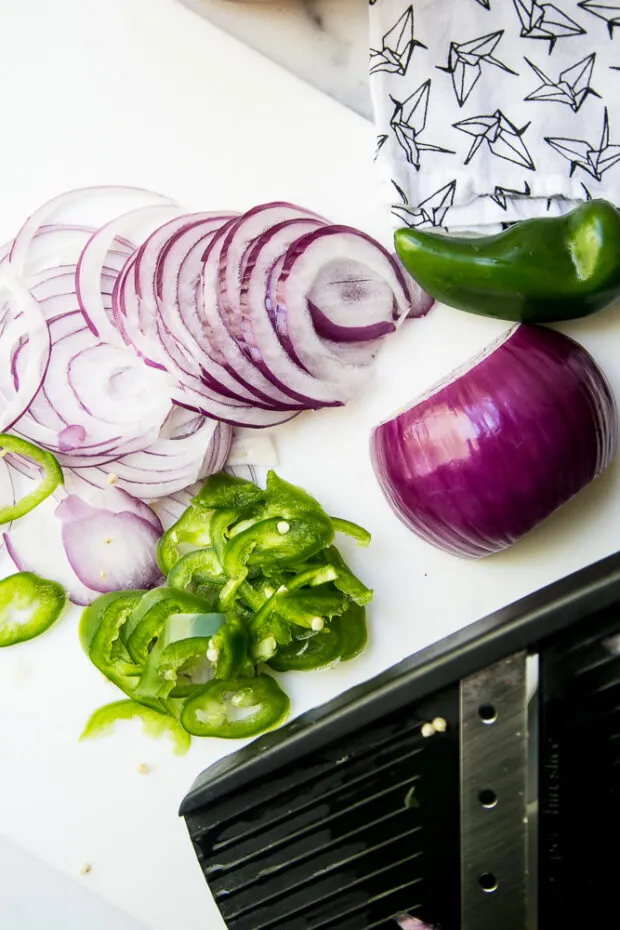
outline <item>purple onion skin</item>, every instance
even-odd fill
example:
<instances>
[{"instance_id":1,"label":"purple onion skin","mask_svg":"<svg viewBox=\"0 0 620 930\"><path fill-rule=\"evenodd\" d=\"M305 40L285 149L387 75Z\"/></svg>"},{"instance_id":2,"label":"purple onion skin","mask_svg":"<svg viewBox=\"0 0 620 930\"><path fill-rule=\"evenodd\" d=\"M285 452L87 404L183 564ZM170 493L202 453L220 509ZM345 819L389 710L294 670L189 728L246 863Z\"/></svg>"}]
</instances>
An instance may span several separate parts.
<instances>
[{"instance_id":1,"label":"purple onion skin","mask_svg":"<svg viewBox=\"0 0 620 930\"><path fill-rule=\"evenodd\" d=\"M584 348L558 331L523 324L514 330L504 343L455 380L372 431L371 456L375 473L390 505L405 524L419 536L442 550L466 558L480 558L506 549L597 477L612 461L618 444L618 414L608 381Z\"/></svg>"}]
</instances>

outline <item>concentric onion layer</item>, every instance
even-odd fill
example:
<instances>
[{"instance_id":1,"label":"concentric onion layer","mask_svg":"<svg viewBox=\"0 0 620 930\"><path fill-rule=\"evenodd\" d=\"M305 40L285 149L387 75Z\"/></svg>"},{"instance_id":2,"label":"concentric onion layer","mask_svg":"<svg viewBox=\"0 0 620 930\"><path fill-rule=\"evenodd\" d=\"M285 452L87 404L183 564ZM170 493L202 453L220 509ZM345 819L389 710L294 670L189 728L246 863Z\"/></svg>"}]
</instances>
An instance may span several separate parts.
<instances>
[{"instance_id":1,"label":"concentric onion layer","mask_svg":"<svg viewBox=\"0 0 620 930\"><path fill-rule=\"evenodd\" d=\"M472 367L374 429L371 438L371 452L374 469L385 496L402 521L423 539L442 549L461 557L478 558L506 549L597 477L611 462L618 444L618 420L615 402L608 381L586 350L570 338L554 330L520 325Z\"/></svg>"},{"instance_id":2,"label":"concentric onion layer","mask_svg":"<svg viewBox=\"0 0 620 930\"><path fill-rule=\"evenodd\" d=\"M140 189L101 187L64 193L38 208L0 253L0 430L9 429L54 453L67 473L67 486L77 488L117 486L145 500L172 495L224 466L234 427L276 426L305 410L343 404L361 389L382 338L393 331L405 317L429 309L424 295L416 303L396 259L360 230L331 224L313 212L289 203L261 204L240 215L230 211L185 213L167 197ZM9 456L10 465L27 472L28 464Z\"/></svg>"}]
</instances>

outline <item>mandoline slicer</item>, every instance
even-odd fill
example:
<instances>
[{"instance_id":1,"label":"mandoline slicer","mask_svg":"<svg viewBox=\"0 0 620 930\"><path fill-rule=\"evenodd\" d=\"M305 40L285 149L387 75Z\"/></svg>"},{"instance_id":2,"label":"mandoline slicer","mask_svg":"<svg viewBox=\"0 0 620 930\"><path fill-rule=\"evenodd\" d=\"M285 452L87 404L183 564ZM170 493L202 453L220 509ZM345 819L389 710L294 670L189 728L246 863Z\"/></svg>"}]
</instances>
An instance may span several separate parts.
<instances>
[{"instance_id":1,"label":"mandoline slicer","mask_svg":"<svg viewBox=\"0 0 620 930\"><path fill-rule=\"evenodd\" d=\"M180 807L209 887L230 930L392 930L421 922L445 930L562 930L569 927L610 928L619 926L620 838L620 557L617 553L462 630L210 767L199 777Z\"/></svg>"}]
</instances>

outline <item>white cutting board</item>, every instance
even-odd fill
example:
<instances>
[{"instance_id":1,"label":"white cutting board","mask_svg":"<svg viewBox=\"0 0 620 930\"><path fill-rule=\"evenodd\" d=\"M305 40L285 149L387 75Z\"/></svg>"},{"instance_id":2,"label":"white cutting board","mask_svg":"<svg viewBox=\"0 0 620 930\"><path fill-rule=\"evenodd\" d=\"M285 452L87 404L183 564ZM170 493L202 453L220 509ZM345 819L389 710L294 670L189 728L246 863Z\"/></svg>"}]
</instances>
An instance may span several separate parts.
<instances>
[{"instance_id":1,"label":"white cutting board","mask_svg":"<svg viewBox=\"0 0 620 930\"><path fill-rule=\"evenodd\" d=\"M0 0L3 46L0 69L3 88L3 130L0 139L0 239L8 238L29 210L60 190L87 184L138 184L175 195L192 209L239 208L274 198L298 201L341 222L357 224L386 241L390 238L387 214L378 207L371 160L374 131L362 119L283 72L171 0ZM173 757L166 741L153 742L131 724L109 739L82 745L76 740L91 709L120 696L83 657L77 640L75 612L39 640L0 652L0 832L154 930L218 930L222 927L176 809L198 771L235 747L221 741L197 741L186 758ZM276 432L281 474L314 492L330 512L364 523L375 535L369 551L343 545L355 568L375 588L369 649L360 659L331 671L285 676L295 715L327 699L432 641L506 603L616 550L620 539L620 472L617 464L570 505L509 552L480 563L465 562L436 551L409 533L390 513L373 478L366 451L370 426L475 352L504 326L437 307L426 320L410 323L385 347L365 396L346 409L307 414ZM620 396L620 313L609 312L566 328L594 353ZM44 903L39 918L3 923L3 930L48 930ZM152 767L148 776L136 772L140 762ZM92 866L88 875L79 875L84 862Z\"/></svg>"}]
</instances>

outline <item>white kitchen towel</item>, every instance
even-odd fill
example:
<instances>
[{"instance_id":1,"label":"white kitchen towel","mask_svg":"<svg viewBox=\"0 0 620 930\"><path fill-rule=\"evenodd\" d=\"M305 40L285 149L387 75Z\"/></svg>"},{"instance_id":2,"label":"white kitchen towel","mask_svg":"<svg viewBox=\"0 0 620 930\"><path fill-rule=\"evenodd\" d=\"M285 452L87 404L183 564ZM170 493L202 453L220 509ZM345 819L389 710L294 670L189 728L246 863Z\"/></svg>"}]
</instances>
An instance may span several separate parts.
<instances>
[{"instance_id":1,"label":"white kitchen towel","mask_svg":"<svg viewBox=\"0 0 620 930\"><path fill-rule=\"evenodd\" d=\"M524 217L564 214L578 203L596 196L620 203L620 3L609 0L556 0L552 3L523 0L370 0L370 74L377 129L377 162L396 225L493 231Z\"/></svg>"}]
</instances>

